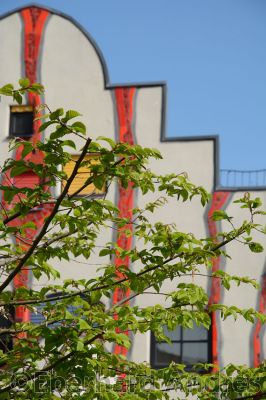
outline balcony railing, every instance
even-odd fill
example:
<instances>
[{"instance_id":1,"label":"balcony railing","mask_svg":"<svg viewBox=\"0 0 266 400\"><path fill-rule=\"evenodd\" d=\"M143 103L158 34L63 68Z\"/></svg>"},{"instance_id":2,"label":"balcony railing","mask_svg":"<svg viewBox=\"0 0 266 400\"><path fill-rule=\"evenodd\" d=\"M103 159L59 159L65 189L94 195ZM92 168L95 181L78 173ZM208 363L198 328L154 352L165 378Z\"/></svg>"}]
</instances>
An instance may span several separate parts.
<instances>
[{"instance_id":1,"label":"balcony railing","mask_svg":"<svg viewBox=\"0 0 266 400\"><path fill-rule=\"evenodd\" d=\"M252 170L242 170L224 169L220 169L220 186L225 187L261 187L266 186L266 169Z\"/></svg>"}]
</instances>

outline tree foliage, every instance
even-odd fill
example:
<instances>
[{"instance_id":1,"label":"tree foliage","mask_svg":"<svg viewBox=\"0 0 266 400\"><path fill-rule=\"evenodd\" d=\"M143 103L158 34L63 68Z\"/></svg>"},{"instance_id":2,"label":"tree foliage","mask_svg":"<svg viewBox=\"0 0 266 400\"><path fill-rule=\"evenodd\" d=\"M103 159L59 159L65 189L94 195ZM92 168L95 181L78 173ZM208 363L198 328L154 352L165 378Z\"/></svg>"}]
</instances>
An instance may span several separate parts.
<instances>
[{"instance_id":1,"label":"tree foliage","mask_svg":"<svg viewBox=\"0 0 266 400\"><path fill-rule=\"evenodd\" d=\"M171 174L164 176L153 173L148 166L149 158L162 159L158 150L113 141L103 137L93 140L87 136L85 125L76 119L81 115L73 110L65 111L61 108L52 111L45 105L36 111L43 122L39 131L50 130L49 138L42 142L15 140L11 142L11 150L22 148L22 160L7 159L2 168L2 176L15 177L32 170L41 180L35 188L20 188L2 183L0 187L6 207L2 204L0 224L0 258L1 268L0 303L2 315L7 318L12 308L22 306L42 316L41 324L15 322L8 328L0 329L1 339L12 336L14 344L13 349L0 355L0 399L138 399L182 398L191 394L200 399L213 399L264 398L266 369L264 364L257 368L230 365L221 370L212 365L199 365L191 372L187 372L185 366L173 363L167 368L152 370L148 363L135 363L111 352L110 345L115 343L130 348L130 337L124 332L138 333L153 332L158 340L170 341L163 331L164 325L171 331L177 326L191 328L196 324L209 328L211 322L210 313L216 311L224 318L244 318L252 323L257 319L265 324L266 316L252 309L245 310L221 304L209 304L208 296L203 288L181 278L201 274L219 280L229 290L231 282L259 287L253 279L228 274L221 270L211 272L211 259L226 254L224 246L238 239L253 252L263 252L261 244L254 242L252 237L254 230L265 234L263 227L255 223L256 216L262 214L260 200L251 198L249 194L238 200L240 207L247 209L251 217L235 227L233 218L222 211L214 212L213 219L228 221L228 231L220 233L214 238L197 238L191 233L180 232L174 225L151 221L150 214L160 215L160 209L171 197L180 202L189 201L195 197L205 206L210 197L203 188L191 183L185 174ZM86 186L93 184L98 190L119 183L125 189L130 184L144 195L150 192L156 192L156 200L133 210L133 219L121 218L116 205L104 197L77 196ZM72 258L79 257L88 262L93 254L99 256L99 264L106 263L95 276L78 280L73 277L61 283L52 283L60 275L56 267L59 260L71 263ZM97 241L101 230L114 229L129 235L128 224L134 225L135 246L128 251L111 242L99 247ZM50 278L50 283L39 290L23 287L12 290L11 282L25 268L30 268L35 279ZM21 103L25 92L42 93L42 85L31 85L27 79L22 79L17 90L10 83L0 89L0 93ZM24 222L25 217L36 208L48 203L53 206L42 227L33 238L29 239L28 232L36 227L33 222ZM98 162L90 165L90 173L83 186L70 195L69 189L80 167L88 165L87 155L97 153ZM165 299L165 303L144 307L130 305L130 299L148 293L158 293ZM70 177L64 171L64 167L71 159L69 147L80 153ZM121 265L118 276L113 260L118 254L121 259L129 258L131 264L137 266L133 270ZM44 163L31 162L27 156L33 152L43 152ZM117 287L125 294L117 304L111 304L112 293ZM63 183L62 193L55 199L48 187L54 188L59 181ZM162 293L162 285L167 280L175 282L175 291ZM73 136L82 141L82 147L77 149ZM202 368L206 370L206 374L198 373ZM11 237L18 238L19 242L11 241ZM15 225L11 221L21 221Z\"/></svg>"}]
</instances>

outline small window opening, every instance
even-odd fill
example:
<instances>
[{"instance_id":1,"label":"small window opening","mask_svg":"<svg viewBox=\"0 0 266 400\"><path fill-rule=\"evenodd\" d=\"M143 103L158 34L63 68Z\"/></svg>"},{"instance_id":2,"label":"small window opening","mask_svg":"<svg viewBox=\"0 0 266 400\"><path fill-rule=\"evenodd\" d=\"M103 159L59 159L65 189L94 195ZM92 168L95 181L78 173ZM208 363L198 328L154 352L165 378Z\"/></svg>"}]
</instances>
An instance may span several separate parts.
<instances>
[{"instance_id":1,"label":"small window opening","mask_svg":"<svg viewBox=\"0 0 266 400\"><path fill-rule=\"evenodd\" d=\"M11 106L10 111L10 124L9 135L12 137L17 137L28 138L32 136L33 134L33 123L34 115L33 108L32 106L28 106L22 105L24 106Z\"/></svg>"}]
</instances>

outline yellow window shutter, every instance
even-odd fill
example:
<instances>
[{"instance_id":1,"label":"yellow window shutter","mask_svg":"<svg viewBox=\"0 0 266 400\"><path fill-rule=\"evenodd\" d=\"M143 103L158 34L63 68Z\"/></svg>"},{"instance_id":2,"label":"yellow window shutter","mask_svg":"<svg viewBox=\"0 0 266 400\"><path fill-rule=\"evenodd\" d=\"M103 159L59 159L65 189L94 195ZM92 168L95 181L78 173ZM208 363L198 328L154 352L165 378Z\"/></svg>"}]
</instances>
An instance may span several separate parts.
<instances>
[{"instance_id":1,"label":"yellow window shutter","mask_svg":"<svg viewBox=\"0 0 266 400\"><path fill-rule=\"evenodd\" d=\"M85 183L87 179L91 176L90 169L90 165L100 163L96 153L92 155L87 155L84 159L84 161L88 161L88 165L80 167L76 176L71 184L67 194L73 194L81 188ZM95 187L94 184L89 184L88 186L78 193L78 196L98 195L104 195L106 191L106 185L100 190ZM64 171L69 178L74 168L75 164L79 157L79 155L71 155L71 161L67 163L64 167Z\"/></svg>"}]
</instances>

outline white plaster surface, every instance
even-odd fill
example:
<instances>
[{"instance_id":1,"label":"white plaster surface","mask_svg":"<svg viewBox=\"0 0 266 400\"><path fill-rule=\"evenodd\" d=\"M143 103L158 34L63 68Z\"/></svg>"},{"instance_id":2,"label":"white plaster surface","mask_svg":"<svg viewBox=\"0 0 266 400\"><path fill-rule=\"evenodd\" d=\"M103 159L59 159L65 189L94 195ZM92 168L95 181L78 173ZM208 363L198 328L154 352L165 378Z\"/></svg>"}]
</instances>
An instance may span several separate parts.
<instances>
[{"instance_id":1,"label":"white plaster surface","mask_svg":"<svg viewBox=\"0 0 266 400\"><path fill-rule=\"evenodd\" d=\"M48 22L43 43L43 56L41 68L41 76L42 82L46 88L45 98L47 103L52 110L62 106L65 110L70 109L77 109L83 116L83 121L87 127L89 136L95 138L100 135L114 137L114 111L111 93L109 90L104 90L104 83L102 67L94 48L81 31L67 20L53 14Z\"/></svg>"},{"instance_id":2,"label":"white plaster surface","mask_svg":"<svg viewBox=\"0 0 266 400\"><path fill-rule=\"evenodd\" d=\"M22 29L22 26L20 18L18 14L14 14L0 21L0 86L10 83L17 85L18 81L22 76L22 39L20 34ZM9 123L10 105L14 104L12 97L1 96L0 105L0 119L1 123L0 134L0 142L1 146L0 155L0 164L1 166L8 155L8 146L9 142L8 138L9 130Z\"/></svg>"}]
</instances>

